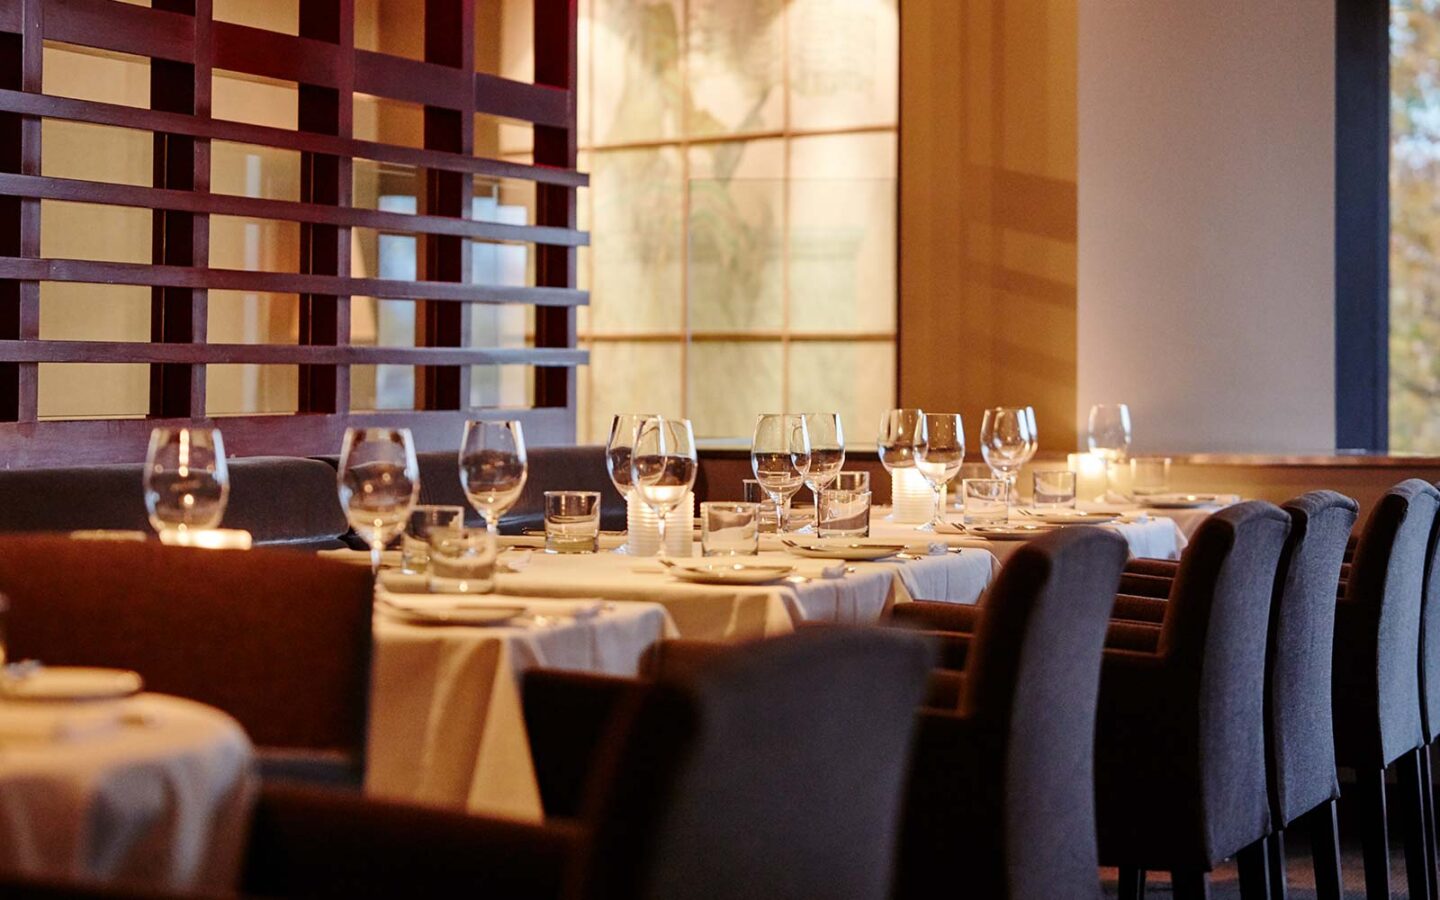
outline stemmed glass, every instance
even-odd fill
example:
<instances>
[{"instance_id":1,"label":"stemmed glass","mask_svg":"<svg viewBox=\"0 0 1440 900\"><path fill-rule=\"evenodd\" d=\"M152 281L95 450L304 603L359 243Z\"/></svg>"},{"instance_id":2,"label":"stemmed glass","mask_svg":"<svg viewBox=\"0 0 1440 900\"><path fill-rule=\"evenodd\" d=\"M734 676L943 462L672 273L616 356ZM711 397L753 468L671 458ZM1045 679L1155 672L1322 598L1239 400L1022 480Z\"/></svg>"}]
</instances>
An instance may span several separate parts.
<instances>
[{"instance_id":1,"label":"stemmed glass","mask_svg":"<svg viewBox=\"0 0 1440 900\"><path fill-rule=\"evenodd\" d=\"M984 411L980 435L982 457L996 475L1007 482L1007 495L1013 497L1020 467L1033 456L1038 446L1035 439L1033 410L1028 407L995 407Z\"/></svg>"},{"instance_id":2,"label":"stemmed glass","mask_svg":"<svg viewBox=\"0 0 1440 900\"><path fill-rule=\"evenodd\" d=\"M698 470L696 447L690 420L653 416L645 418L637 425L630 458L632 483L637 496L657 514L660 545L658 557L663 560L666 555L666 521L669 514L683 499L693 486Z\"/></svg>"},{"instance_id":3,"label":"stemmed glass","mask_svg":"<svg viewBox=\"0 0 1440 900\"><path fill-rule=\"evenodd\" d=\"M943 514L943 491L945 486L960 471L965 455L965 441L961 416L957 414L924 414L921 420L919 434L914 446L914 464L931 487L935 496L934 515L932 521L918 530L932 530L945 524Z\"/></svg>"},{"instance_id":4,"label":"stemmed glass","mask_svg":"<svg viewBox=\"0 0 1440 900\"><path fill-rule=\"evenodd\" d=\"M471 420L466 423L458 460L461 486L471 506L485 519L487 530L492 537L497 536L499 519L519 498L527 479L528 465L522 426L519 421L491 421Z\"/></svg>"},{"instance_id":5,"label":"stemmed glass","mask_svg":"<svg viewBox=\"0 0 1440 900\"><path fill-rule=\"evenodd\" d=\"M1131 442L1131 422L1128 407L1125 403L1112 404L1096 404L1090 408L1088 423L1088 449L1106 461L1107 487L1110 482L1112 470L1126 459Z\"/></svg>"},{"instance_id":6,"label":"stemmed glass","mask_svg":"<svg viewBox=\"0 0 1440 900\"><path fill-rule=\"evenodd\" d=\"M420 484L419 469L410 429L348 428L344 435L337 478L340 503L352 527L370 546L372 574L378 575L383 547L402 532L419 495Z\"/></svg>"},{"instance_id":7,"label":"stemmed glass","mask_svg":"<svg viewBox=\"0 0 1440 900\"><path fill-rule=\"evenodd\" d=\"M635 437L639 425L647 419L655 418L656 414L647 413L643 414L621 413L613 416L606 448L606 465L610 479L622 497L628 497L633 486L631 460Z\"/></svg>"},{"instance_id":8,"label":"stemmed glass","mask_svg":"<svg viewBox=\"0 0 1440 900\"><path fill-rule=\"evenodd\" d=\"M844 465L845 449L842 423L838 413L811 413L803 415L810 442L810 466L804 482L812 493L815 503L815 530L818 535L820 516L819 504L820 493L835 481Z\"/></svg>"},{"instance_id":9,"label":"stemmed glass","mask_svg":"<svg viewBox=\"0 0 1440 900\"><path fill-rule=\"evenodd\" d=\"M151 526L160 534L218 527L223 516L228 499L229 481L222 436L219 429L158 427L152 431L147 450L143 479L145 503Z\"/></svg>"},{"instance_id":10,"label":"stemmed glass","mask_svg":"<svg viewBox=\"0 0 1440 900\"><path fill-rule=\"evenodd\" d=\"M806 416L797 414L762 414L758 418L752 442L751 458L753 471L762 488L769 494L776 505L779 520L778 529L783 534L788 523L791 498L805 482L811 466L811 446Z\"/></svg>"},{"instance_id":11,"label":"stemmed glass","mask_svg":"<svg viewBox=\"0 0 1440 900\"><path fill-rule=\"evenodd\" d=\"M882 415L877 442L878 455L882 464L892 475L896 469L914 468L914 451L925 413L920 409L902 408L890 410Z\"/></svg>"}]
</instances>

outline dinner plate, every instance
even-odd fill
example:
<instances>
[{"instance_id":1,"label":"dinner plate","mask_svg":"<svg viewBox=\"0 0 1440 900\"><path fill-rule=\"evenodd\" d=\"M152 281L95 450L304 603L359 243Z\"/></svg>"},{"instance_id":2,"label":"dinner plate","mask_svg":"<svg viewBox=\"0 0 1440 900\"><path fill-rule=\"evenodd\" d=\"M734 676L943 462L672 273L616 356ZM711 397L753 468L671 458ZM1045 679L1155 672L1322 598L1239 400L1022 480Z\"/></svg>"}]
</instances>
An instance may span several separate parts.
<instances>
[{"instance_id":1,"label":"dinner plate","mask_svg":"<svg viewBox=\"0 0 1440 900\"><path fill-rule=\"evenodd\" d=\"M1176 493L1152 495L1138 498L1141 505L1157 509L1191 509L1214 505L1220 502L1220 496L1215 494L1183 494Z\"/></svg>"},{"instance_id":2,"label":"dinner plate","mask_svg":"<svg viewBox=\"0 0 1440 900\"><path fill-rule=\"evenodd\" d=\"M774 564L731 562L712 562L714 563L672 564L667 567L670 574L684 581L704 584L753 585L773 583L794 573L796 567L786 564Z\"/></svg>"},{"instance_id":3,"label":"dinner plate","mask_svg":"<svg viewBox=\"0 0 1440 900\"><path fill-rule=\"evenodd\" d=\"M966 533L973 536L993 540L1027 540L1054 530L1059 526L1042 523L1040 524L976 525L966 526Z\"/></svg>"},{"instance_id":4,"label":"dinner plate","mask_svg":"<svg viewBox=\"0 0 1440 900\"><path fill-rule=\"evenodd\" d=\"M1055 525L1105 524L1113 522L1120 518L1119 513L1097 512L1062 512L1037 511L1025 513L1025 517L1040 523Z\"/></svg>"},{"instance_id":5,"label":"dinner plate","mask_svg":"<svg viewBox=\"0 0 1440 900\"><path fill-rule=\"evenodd\" d=\"M11 700L55 701L72 700L96 700L122 698L138 693L143 688L143 680L138 673L129 670L89 667L42 666L21 677L0 677L0 698Z\"/></svg>"},{"instance_id":6,"label":"dinner plate","mask_svg":"<svg viewBox=\"0 0 1440 900\"><path fill-rule=\"evenodd\" d=\"M417 607L378 600L377 604L388 616L406 624L419 625L493 626L508 624L527 612L527 607L457 602L452 604Z\"/></svg>"},{"instance_id":7,"label":"dinner plate","mask_svg":"<svg viewBox=\"0 0 1440 900\"><path fill-rule=\"evenodd\" d=\"M800 542L787 539L781 542L791 552L802 557L854 561L870 561L894 556L904 550L906 545L902 543L886 544L839 540L828 541L824 540Z\"/></svg>"}]
</instances>

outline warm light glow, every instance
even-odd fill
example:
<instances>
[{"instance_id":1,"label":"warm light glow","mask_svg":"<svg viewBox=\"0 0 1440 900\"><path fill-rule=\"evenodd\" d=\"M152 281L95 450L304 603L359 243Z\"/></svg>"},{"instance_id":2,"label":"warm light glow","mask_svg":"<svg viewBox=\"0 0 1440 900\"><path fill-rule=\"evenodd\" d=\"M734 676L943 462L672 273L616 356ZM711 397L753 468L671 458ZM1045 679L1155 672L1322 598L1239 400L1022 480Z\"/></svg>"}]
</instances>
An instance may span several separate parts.
<instances>
[{"instance_id":1,"label":"warm light glow","mask_svg":"<svg viewBox=\"0 0 1440 900\"><path fill-rule=\"evenodd\" d=\"M1087 501L1103 498L1108 488L1107 471L1107 460L1100 453L1072 453L1067 456L1068 468L1076 474L1076 499Z\"/></svg>"},{"instance_id":2,"label":"warm light glow","mask_svg":"<svg viewBox=\"0 0 1440 900\"><path fill-rule=\"evenodd\" d=\"M891 474L892 482L892 520L896 522L917 524L929 522L933 516L935 503L934 492L919 470L913 467L894 469Z\"/></svg>"},{"instance_id":3,"label":"warm light glow","mask_svg":"<svg viewBox=\"0 0 1440 900\"><path fill-rule=\"evenodd\" d=\"M218 529L208 529L164 530L159 533L161 542L169 546L176 546L213 549L248 550L252 548L252 535L248 531L236 529Z\"/></svg>"}]
</instances>

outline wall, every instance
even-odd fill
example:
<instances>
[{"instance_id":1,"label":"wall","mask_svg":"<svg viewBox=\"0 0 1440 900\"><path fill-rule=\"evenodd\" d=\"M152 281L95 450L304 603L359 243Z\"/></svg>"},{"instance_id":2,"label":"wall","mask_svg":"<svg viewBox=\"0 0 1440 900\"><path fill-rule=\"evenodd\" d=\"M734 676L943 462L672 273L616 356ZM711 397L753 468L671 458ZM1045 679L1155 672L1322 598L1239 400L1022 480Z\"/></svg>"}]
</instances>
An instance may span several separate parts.
<instances>
[{"instance_id":1,"label":"wall","mask_svg":"<svg viewBox=\"0 0 1440 900\"><path fill-rule=\"evenodd\" d=\"M1093 402L1122 400L1132 405L1137 452L1320 452L1334 446L1333 134L1334 80L1334 15L1317 15L1311 3L1258 0L1079 0L1079 257L1077 422Z\"/></svg>"}]
</instances>

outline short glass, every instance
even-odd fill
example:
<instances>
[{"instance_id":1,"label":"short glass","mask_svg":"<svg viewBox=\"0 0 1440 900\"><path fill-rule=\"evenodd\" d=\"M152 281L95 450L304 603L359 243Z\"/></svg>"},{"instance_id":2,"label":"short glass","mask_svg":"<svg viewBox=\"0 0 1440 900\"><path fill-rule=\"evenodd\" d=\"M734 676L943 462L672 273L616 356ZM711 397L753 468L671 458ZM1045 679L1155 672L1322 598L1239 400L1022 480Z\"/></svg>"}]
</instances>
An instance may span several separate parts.
<instances>
[{"instance_id":1,"label":"short glass","mask_svg":"<svg viewBox=\"0 0 1440 900\"><path fill-rule=\"evenodd\" d=\"M600 492L580 491L546 491L544 495L544 518L546 538L545 552L559 554L582 553L594 553L598 548L598 537L600 521L601 497Z\"/></svg>"},{"instance_id":2,"label":"short glass","mask_svg":"<svg viewBox=\"0 0 1440 900\"><path fill-rule=\"evenodd\" d=\"M843 471L838 474L836 479L829 487L836 490L849 491L870 491L870 472L862 470L854 470L852 471Z\"/></svg>"},{"instance_id":3,"label":"short glass","mask_svg":"<svg viewBox=\"0 0 1440 900\"><path fill-rule=\"evenodd\" d=\"M1072 471L1066 470L1037 470L1032 473L1033 489L1033 506L1038 509L1073 509L1076 505L1076 474Z\"/></svg>"},{"instance_id":4,"label":"short glass","mask_svg":"<svg viewBox=\"0 0 1440 900\"><path fill-rule=\"evenodd\" d=\"M1169 490L1170 472L1172 461L1170 457L1137 457L1130 459L1131 493L1136 496L1148 496L1165 493Z\"/></svg>"},{"instance_id":5,"label":"short glass","mask_svg":"<svg viewBox=\"0 0 1440 900\"><path fill-rule=\"evenodd\" d=\"M822 537L865 537L869 535L871 500L871 491L865 490L826 489L822 491L819 498L819 512L818 535Z\"/></svg>"},{"instance_id":6,"label":"short glass","mask_svg":"<svg viewBox=\"0 0 1440 900\"><path fill-rule=\"evenodd\" d=\"M966 479L961 483L964 497L964 511L963 522L967 525L988 525L1005 524L1008 518L1008 482L1003 479Z\"/></svg>"},{"instance_id":7,"label":"short glass","mask_svg":"<svg viewBox=\"0 0 1440 900\"><path fill-rule=\"evenodd\" d=\"M712 501L700 503L701 535L702 556L716 556L755 555L759 548L759 504L751 502Z\"/></svg>"},{"instance_id":8,"label":"short glass","mask_svg":"<svg viewBox=\"0 0 1440 900\"><path fill-rule=\"evenodd\" d=\"M485 529L462 527L432 531L430 535L430 558L428 583L431 591L438 593L488 593L493 591L497 552L495 537Z\"/></svg>"},{"instance_id":9,"label":"short glass","mask_svg":"<svg viewBox=\"0 0 1440 900\"><path fill-rule=\"evenodd\" d=\"M756 503L759 507L758 528L761 533L777 533L779 520L778 513L774 502L756 479L743 479L743 498L745 502Z\"/></svg>"},{"instance_id":10,"label":"short glass","mask_svg":"<svg viewBox=\"0 0 1440 900\"><path fill-rule=\"evenodd\" d=\"M435 505L419 505L413 508L402 533L401 556L401 570L407 574L422 574L427 570L429 562L429 535L434 530L460 527L463 523L463 508L459 506Z\"/></svg>"},{"instance_id":11,"label":"short glass","mask_svg":"<svg viewBox=\"0 0 1440 900\"><path fill-rule=\"evenodd\" d=\"M967 479L993 479L995 475L988 465L982 462L962 463L958 473L947 485L947 505L957 510L962 509L964 504L963 481Z\"/></svg>"}]
</instances>

